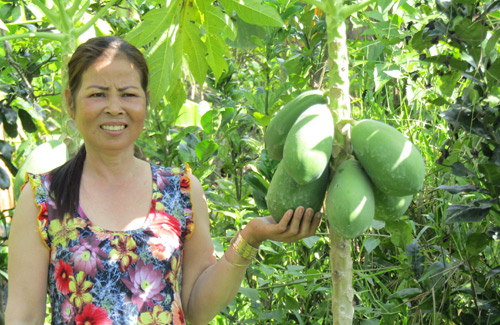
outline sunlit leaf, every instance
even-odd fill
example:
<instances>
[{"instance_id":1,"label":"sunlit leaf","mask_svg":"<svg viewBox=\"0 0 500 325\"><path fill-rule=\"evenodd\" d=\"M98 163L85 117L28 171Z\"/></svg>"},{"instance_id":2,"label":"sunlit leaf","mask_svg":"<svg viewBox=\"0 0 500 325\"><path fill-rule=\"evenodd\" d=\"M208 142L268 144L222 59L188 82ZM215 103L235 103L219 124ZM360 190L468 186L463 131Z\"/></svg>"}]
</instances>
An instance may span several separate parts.
<instances>
[{"instance_id":1,"label":"sunlit leaf","mask_svg":"<svg viewBox=\"0 0 500 325\"><path fill-rule=\"evenodd\" d=\"M220 0L226 10L230 12L235 10L240 18L248 23L267 26L279 27L283 27L284 24L276 9L268 5L264 4L258 0Z\"/></svg>"}]
</instances>

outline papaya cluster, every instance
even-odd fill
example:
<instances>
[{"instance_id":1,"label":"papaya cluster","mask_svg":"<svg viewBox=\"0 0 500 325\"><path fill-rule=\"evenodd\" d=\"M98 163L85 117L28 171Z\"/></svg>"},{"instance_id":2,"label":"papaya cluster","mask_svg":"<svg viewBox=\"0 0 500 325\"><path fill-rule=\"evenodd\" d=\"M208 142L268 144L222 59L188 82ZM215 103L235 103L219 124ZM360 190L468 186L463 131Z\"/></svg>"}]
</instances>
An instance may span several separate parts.
<instances>
[{"instance_id":1,"label":"papaya cluster","mask_svg":"<svg viewBox=\"0 0 500 325\"><path fill-rule=\"evenodd\" d=\"M351 141L353 157L339 163L331 178L328 174L335 129L332 116L327 106L327 99L318 91L314 90L303 93L288 103L271 121L265 133L265 142L270 158L280 161L269 186L266 199L268 209L275 220L279 221L287 210L303 206L319 211L325 202L326 216L331 230L344 238L354 238L364 233L370 226L374 218L383 221L397 220L406 212L415 194L422 188L425 174L425 164L417 148L401 133L393 127L382 122L368 119L354 122L351 131Z\"/></svg>"}]
</instances>

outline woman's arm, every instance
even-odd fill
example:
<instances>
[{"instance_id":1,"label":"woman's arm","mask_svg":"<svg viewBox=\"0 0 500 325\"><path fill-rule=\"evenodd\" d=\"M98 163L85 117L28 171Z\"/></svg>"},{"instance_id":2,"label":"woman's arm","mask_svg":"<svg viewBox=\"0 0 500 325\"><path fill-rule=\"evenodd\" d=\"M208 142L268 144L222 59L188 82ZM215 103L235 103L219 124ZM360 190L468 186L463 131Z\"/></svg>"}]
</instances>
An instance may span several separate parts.
<instances>
[{"instance_id":1,"label":"woman's arm","mask_svg":"<svg viewBox=\"0 0 500 325\"><path fill-rule=\"evenodd\" d=\"M247 266L251 261L243 258L231 247L227 249L224 255L218 262L215 257L214 249L210 234L208 210L204 194L200 183L195 177L190 175L193 210L195 214L195 228L192 237L185 242L183 257L183 276L181 294L186 319L194 325L206 324L231 302L236 295L246 272ZM296 241L314 234L321 220L321 213L314 214L312 210L300 207L294 212L288 211L280 222L276 223L271 216L252 219L241 232L242 237L252 246L257 247L265 240L269 239L286 242Z\"/></svg>"},{"instance_id":2,"label":"woman's arm","mask_svg":"<svg viewBox=\"0 0 500 325\"><path fill-rule=\"evenodd\" d=\"M6 324L12 325L25 324L43 324L46 314L47 281L49 257L49 251L42 239L38 227L37 217L39 210L33 199L33 190L28 182L21 193L12 222L8 243L9 248L8 269L8 299L6 311Z\"/></svg>"}]
</instances>

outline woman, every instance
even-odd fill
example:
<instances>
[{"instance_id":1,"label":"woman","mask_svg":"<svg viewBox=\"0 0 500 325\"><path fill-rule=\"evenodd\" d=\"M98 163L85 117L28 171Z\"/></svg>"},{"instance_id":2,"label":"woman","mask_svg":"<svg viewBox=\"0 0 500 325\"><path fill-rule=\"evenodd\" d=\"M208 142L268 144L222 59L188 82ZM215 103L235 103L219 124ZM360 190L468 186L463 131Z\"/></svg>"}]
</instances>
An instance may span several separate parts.
<instances>
[{"instance_id":1,"label":"woman","mask_svg":"<svg viewBox=\"0 0 500 325\"><path fill-rule=\"evenodd\" d=\"M9 296L6 314L6 324L42 324L45 317L46 295L48 290L51 301L53 324L184 324L186 320L194 324L206 324L234 298L249 264L263 241L268 239L287 242L295 241L313 234L320 223L320 214L301 207L287 213L278 224L270 216L253 219L237 234L221 259L216 260L210 235L208 209L200 182L185 168L165 168L151 165L134 157L134 143L144 127L149 96L148 83L148 68L142 54L132 45L113 37L102 37L89 40L77 49L68 65L69 87L65 94L70 117L74 119L85 143L73 160L46 175L30 175L20 197L11 229L9 251Z\"/></svg>"}]
</instances>

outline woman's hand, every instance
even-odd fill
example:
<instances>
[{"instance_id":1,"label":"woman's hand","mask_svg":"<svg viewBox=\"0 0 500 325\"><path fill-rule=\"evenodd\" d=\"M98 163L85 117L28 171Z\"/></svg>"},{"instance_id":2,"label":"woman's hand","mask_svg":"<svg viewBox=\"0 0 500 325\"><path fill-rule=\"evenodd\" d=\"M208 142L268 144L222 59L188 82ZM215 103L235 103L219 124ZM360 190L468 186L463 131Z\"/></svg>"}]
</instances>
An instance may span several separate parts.
<instances>
[{"instance_id":1,"label":"woman's hand","mask_svg":"<svg viewBox=\"0 0 500 325\"><path fill-rule=\"evenodd\" d=\"M312 208L305 209L301 206L294 211L288 210L278 224L271 216L253 218L241 232L244 239L252 246L257 247L265 240L271 240L283 242L294 242L307 237L314 235L321 221L321 212L314 213Z\"/></svg>"}]
</instances>

